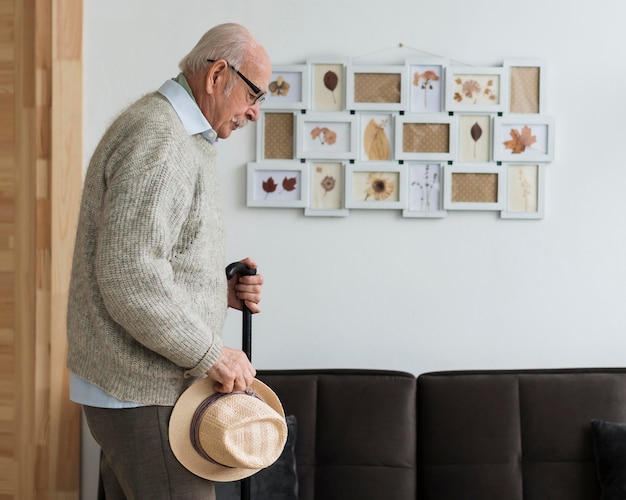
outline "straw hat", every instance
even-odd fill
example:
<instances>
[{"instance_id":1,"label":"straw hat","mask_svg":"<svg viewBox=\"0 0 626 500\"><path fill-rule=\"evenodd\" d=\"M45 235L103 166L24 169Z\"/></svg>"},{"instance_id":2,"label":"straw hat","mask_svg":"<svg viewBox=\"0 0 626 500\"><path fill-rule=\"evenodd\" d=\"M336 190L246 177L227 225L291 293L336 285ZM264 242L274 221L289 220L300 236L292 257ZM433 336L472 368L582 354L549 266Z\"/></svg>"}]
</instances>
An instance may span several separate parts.
<instances>
[{"instance_id":1,"label":"straw hat","mask_svg":"<svg viewBox=\"0 0 626 500\"><path fill-rule=\"evenodd\" d=\"M214 481L234 481L250 476L274 463L283 451L287 437L287 429L284 411L278 397L267 385L256 379L247 391L227 394L216 393L213 388L214 380L206 378L189 387L179 398L174 406L169 425L169 438L172 451L182 465L197 476Z\"/></svg>"}]
</instances>

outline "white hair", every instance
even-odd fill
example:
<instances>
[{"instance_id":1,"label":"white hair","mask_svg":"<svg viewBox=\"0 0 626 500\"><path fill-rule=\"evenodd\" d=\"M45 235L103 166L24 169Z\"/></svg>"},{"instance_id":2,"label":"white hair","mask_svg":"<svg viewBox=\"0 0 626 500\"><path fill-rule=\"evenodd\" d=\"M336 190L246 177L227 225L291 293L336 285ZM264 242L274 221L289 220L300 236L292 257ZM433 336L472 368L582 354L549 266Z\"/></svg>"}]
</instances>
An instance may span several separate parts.
<instances>
[{"instance_id":1,"label":"white hair","mask_svg":"<svg viewBox=\"0 0 626 500\"><path fill-rule=\"evenodd\" d=\"M207 60L225 59L229 64L238 70L248 54L259 45L247 28L235 23L225 23L212 28L203 35L194 47L179 63L180 70L184 73L192 75L207 70L212 63ZM228 95L238 76L233 73L230 78L226 90Z\"/></svg>"}]
</instances>

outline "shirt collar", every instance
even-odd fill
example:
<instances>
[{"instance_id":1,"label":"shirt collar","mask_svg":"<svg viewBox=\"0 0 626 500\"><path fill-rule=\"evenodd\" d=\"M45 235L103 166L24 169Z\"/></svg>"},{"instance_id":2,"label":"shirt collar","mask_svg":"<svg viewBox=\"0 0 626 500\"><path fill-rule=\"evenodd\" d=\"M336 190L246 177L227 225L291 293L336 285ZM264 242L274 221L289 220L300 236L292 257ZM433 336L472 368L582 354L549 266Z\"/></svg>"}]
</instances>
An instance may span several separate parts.
<instances>
[{"instance_id":1,"label":"shirt collar","mask_svg":"<svg viewBox=\"0 0 626 500\"><path fill-rule=\"evenodd\" d=\"M167 80L158 90L171 104L181 120L186 130L189 135L201 134L204 138L212 144L217 140L217 135L201 111L196 102L185 78L181 73L175 79Z\"/></svg>"}]
</instances>

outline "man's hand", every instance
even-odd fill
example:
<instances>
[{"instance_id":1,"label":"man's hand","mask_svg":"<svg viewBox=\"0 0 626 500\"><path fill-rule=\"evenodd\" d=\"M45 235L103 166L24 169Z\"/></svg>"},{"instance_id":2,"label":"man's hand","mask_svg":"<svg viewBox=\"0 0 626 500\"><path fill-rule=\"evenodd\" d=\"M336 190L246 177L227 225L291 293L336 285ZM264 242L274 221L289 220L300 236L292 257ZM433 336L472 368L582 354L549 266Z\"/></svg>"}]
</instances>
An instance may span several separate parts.
<instances>
[{"instance_id":1,"label":"man's hand","mask_svg":"<svg viewBox=\"0 0 626 500\"><path fill-rule=\"evenodd\" d=\"M228 283L228 303L229 307L240 310L242 309L241 301L243 300L253 314L261 311L259 304L261 300L261 287L264 283L264 279L262 275L258 274L246 276L241 276L237 273ZM257 265L251 258L247 258L240 261L251 269L257 269Z\"/></svg>"},{"instance_id":2,"label":"man's hand","mask_svg":"<svg viewBox=\"0 0 626 500\"><path fill-rule=\"evenodd\" d=\"M214 388L217 392L227 393L244 390L250 386L256 374L256 370L243 351L230 348L225 346L222 350L221 354L217 362L211 367L207 373L208 377L215 381Z\"/></svg>"}]
</instances>

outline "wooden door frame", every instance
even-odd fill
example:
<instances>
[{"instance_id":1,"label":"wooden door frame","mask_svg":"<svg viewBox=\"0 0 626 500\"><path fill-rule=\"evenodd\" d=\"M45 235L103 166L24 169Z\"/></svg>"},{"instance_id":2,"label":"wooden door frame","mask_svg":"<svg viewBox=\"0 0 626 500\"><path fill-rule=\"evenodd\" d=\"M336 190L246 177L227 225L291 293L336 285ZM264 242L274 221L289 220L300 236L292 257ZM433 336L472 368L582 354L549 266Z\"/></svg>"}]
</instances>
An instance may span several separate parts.
<instances>
[{"instance_id":1,"label":"wooden door frame","mask_svg":"<svg viewBox=\"0 0 626 500\"><path fill-rule=\"evenodd\" d=\"M15 451L16 473L14 499L78 499L80 490L80 407L69 401L69 384L66 366L66 304L80 194L82 190L82 43L83 9L82 0L14 0L15 66L15 253L15 378L16 382L15 415Z\"/></svg>"}]
</instances>

